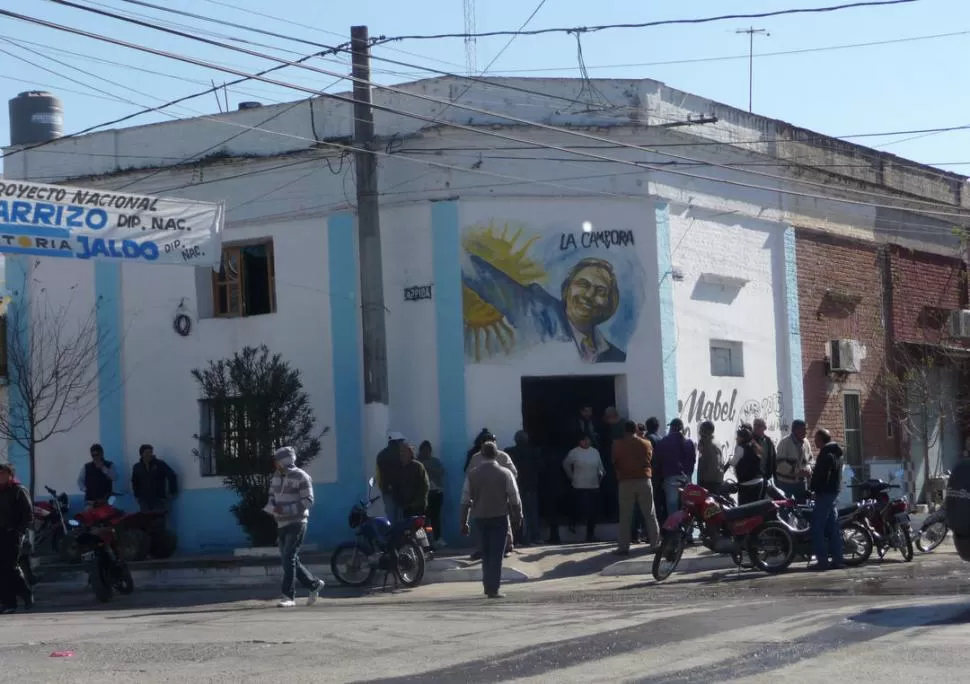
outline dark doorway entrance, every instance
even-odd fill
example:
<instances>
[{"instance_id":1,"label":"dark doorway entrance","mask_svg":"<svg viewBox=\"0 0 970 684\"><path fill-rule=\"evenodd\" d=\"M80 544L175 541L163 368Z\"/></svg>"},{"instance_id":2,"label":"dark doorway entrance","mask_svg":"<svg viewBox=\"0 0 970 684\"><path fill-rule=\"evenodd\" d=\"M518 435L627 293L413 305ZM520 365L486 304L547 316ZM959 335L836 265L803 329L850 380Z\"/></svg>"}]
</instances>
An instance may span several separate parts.
<instances>
[{"instance_id":1,"label":"dark doorway entrance","mask_svg":"<svg viewBox=\"0 0 970 684\"><path fill-rule=\"evenodd\" d=\"M579 409L588 403L593 409L594 421L598 428L602 428L602 417L606 408L616 405L615 376L557 376L553 377L523 377L521 381L523 425L534 445L542 449L547 472L543 480L544 491L540 493L546 515L553 514L565 525L574 522L575 508L572 501L571 490L561 464L568 451L577 445ZM603 485L604 518L602 522L615 524L617 517L615 497L610 495L616 488L610 463L604 463L608 472Z\"/></svg>"}]
</instances>

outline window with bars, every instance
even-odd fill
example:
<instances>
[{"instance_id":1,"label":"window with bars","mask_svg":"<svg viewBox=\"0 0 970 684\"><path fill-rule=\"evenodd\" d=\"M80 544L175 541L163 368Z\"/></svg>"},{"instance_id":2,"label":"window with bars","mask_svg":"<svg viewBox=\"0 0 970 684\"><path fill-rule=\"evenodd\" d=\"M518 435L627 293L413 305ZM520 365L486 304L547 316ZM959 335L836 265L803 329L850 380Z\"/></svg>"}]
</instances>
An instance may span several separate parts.
<instances>
[{"instance_id":1,"label":"window with bars","mask_svg":"<svg viewBox=\"0 0 970 684\"><path fill-rule=\"evenodd\" d=\"M861 408L861 394L854 392L844 392L843 397L845 448L846 465L859 466L863 465L862 421Z\"/></svg>"},{"instance_id":2,"label":"window with bars","mask_svg":"<svg viewBox=\"0 0 970 684\"><path fill-rule=\"evenodd\" d=\"M228 245L223 247L221 268L218 273L213 273L213 312L216 317L237 317L270 314L276 311L274 254L272 240L248 244Z\"/></svg>"},{"instance_id":3,"label":"window with bars","mask_svg":"<svg viewBox=\"0 0 970 684\"><path fill-rule=\"evenodd\" d=\"M256 423L258 412L253 401L232 398L200 401L201 422L200 441L200 471L202 476L214 476L225 475L233 470L232 465L235 460L249 457L260 449L259 438L264 434L266 426Z\"/></svg>"}]
</instances>

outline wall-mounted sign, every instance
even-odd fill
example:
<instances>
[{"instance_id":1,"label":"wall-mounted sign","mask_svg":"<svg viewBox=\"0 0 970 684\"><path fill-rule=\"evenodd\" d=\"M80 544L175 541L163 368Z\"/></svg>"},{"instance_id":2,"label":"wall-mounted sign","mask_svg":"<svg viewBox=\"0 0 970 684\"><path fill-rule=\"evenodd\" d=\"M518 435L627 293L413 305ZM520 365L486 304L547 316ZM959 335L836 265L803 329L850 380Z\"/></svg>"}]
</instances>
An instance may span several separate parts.
<instances>
[{"instance_id":1,"label":"wall-mounted sign","mask_svg":"<svg viewBox=\"0 0 970 684\"><path fill-rule=\"evenodd\" d=\"M405 301L413 301L428 300L432 299L432 284L425 285L413 286L404 288L404 295Z\"/></svg>"},{"instance_id":2,"label":"wall-mounted sign","mask_svg":"<svg viewBox=\"0 0 970 684\"><path fill-rule=\"evenodd\" d=\"M121 193L18 181L0 181L0 254L124 262L137 262L217 267L221 259L221 239L225 210L222 204Z\"/></svg>"}]
</instances>

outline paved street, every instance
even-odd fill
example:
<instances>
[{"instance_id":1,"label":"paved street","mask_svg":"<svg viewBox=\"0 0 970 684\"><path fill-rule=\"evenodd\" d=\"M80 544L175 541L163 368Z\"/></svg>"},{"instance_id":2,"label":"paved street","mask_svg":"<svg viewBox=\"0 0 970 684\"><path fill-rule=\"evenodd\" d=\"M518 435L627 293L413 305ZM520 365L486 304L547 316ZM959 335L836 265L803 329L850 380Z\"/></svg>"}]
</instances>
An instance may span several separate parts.
<instances>
[{"instance_id":1,"label":"paved street","mask_svg":"<svg viewBox=\"0 0 970 684\"><path fill-rule=\"evenodd\" d=\"M475 583L439 584L404 592L330 590L317 606L282 611L246 592L142 592L102 609L88 595L41 596L37 612L5 617L0 622L0 681L71 682L256 682L285 680L289 682L647 682L774 682L780 675L801 682L830 682L851 672L868 679L898 682L963 681L970 657L962 650L970 637L970 597L970 568L945 551L906 564L890 561L855 570L820 574L798 571L775 577L719 572L684 575L659 585L646 578L576 577L509 585L505 601L486 601ZM74 652L69 658L50 657L57 651Z\"/></svg>"}]
</instances>

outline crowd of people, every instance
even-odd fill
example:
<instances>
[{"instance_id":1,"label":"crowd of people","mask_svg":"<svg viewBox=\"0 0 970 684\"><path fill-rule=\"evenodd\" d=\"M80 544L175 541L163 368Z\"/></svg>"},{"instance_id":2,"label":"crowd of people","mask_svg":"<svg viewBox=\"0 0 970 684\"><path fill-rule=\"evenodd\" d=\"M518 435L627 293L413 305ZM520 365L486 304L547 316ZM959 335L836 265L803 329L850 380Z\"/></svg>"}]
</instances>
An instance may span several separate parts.
<instances>
[{"instance_id":1,"label":"crowd of people","mask_svg":"<svg viewBox=\"0 0 970 684\"><path fill-rule=\"evenodd\" d=\"M836 500L841 489L842 450L825 430L818 430L813 439L817 458L803 420L792 421L791 432L775 445L762 418L736 428L734 450L726 455L715 436L715 425L707 420L698 426L698 442L690 438L681 419L672 419L665 435L660 435L660 421L653 416L642 423L622 419L614 407L607 409L598 425L590 405L581 407L576 420L573 447L564 453L536 447L525 430L517 431L513 445L500 450L495 435L485 427L466 454L459 523L475 544L471 559L482 559L486 595L497 597L502 560L516 547L540 543L543 528L548 529L548 544L561 543L561 527L585 531L584 541L595 544L597 525L612 513L618 522L616 555L629 555L631 544L644 543L654 549L660 542L662 521L680 507L680 490L694 479L708 490L718 490L732 468L738 484L738 504L743 505L765 498L770 483L800 502L813 493L816 512L813 522L818 570L839 566L842 562L841 535L833 532L837 523ZM432 522L435 544L441 544L442 512L446 469L427 441L420 445L417 455L402 433L393 432L377 459L377 477L388 516L427 515Z\"/></svg>"}]
</instances>

